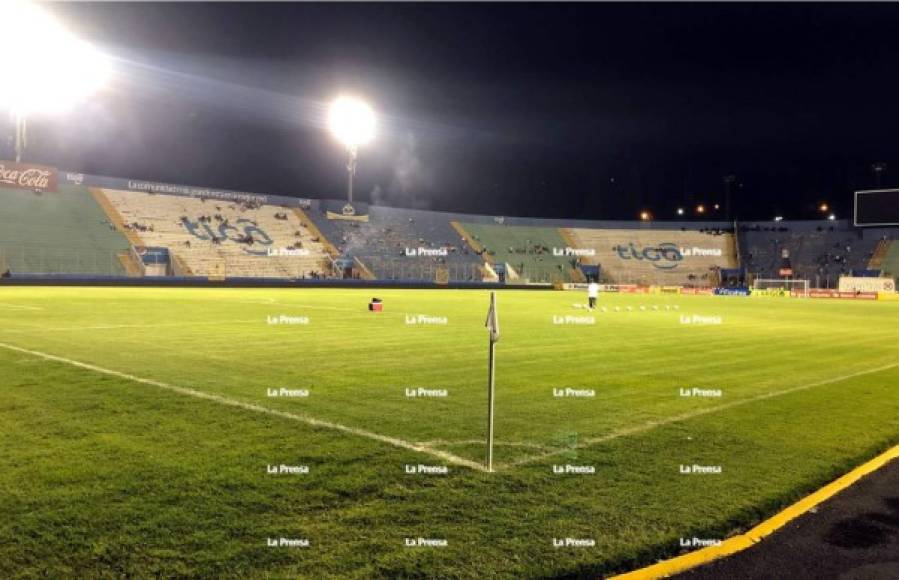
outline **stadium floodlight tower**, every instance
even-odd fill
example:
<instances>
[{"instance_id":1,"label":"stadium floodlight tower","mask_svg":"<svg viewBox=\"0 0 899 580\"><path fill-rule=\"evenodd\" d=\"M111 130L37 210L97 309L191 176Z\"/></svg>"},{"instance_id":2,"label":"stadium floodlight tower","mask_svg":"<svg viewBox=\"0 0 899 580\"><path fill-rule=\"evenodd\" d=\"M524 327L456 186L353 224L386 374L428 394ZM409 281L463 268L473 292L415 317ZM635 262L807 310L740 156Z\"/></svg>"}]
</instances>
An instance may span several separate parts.
<instances>
[{"instance_id":1,"label":"stadium floodlight tower","mask_svg":"<svg viewBox=\"0 0 899 580\"><path fill-rule=\"evenodd\" d=\"M0 39L0 54L13 55L4 62L3 77L0 81L0 108L8 110L15 123L15 161L20 162L27 144L26 130L28 116L60 113L92 94L105 83L109 72L108 60L89 44L77 38L50 14L34 3L26 0L6 0L0 3L0 21L6 25Z\"/></svg>"},{"instance_id":2,"label":"stadium floodlight tower","mask_svg":"<svg viewBox=\"0 0 899 580\"><path fill-rule=\"evenodd\" d=\"M333 102L330 109L329 120L330 129L335 137L347 148L348 154L347 169L348 173L347 204L344 208L344 214L352 214L356 211L352 207L353 199L353 187L357 161L358 147L371 141L374 136L375 118L373 111L366 103L356 98L343 96Z\"/></svg>"}]
</instances>

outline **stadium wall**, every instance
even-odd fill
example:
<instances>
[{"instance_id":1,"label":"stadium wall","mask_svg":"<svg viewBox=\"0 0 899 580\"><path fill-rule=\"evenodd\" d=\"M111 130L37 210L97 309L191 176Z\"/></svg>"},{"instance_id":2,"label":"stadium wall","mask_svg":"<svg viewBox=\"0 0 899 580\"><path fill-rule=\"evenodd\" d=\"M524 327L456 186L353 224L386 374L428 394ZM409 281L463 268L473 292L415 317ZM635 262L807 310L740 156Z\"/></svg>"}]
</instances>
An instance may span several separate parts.
<instances>
[{"instance_id":1,"label":"stadium wall","mask_svg":"<svg viewBox=\"0 0 899 580\"><path fill-rule=\"evenodd\" d=\"M63 275L21 274L0 279L0 286L123 286L146 287L224 287L247 288L307 288L312 287L329 288L414 289L479 289L553 290L553 284L502 284L495 282L449 282L441 285L435 282L352 279L297 279L275 278L227 278L216 280L203 277L190 276L148 277Z\"/></svg>"}]
</instances>

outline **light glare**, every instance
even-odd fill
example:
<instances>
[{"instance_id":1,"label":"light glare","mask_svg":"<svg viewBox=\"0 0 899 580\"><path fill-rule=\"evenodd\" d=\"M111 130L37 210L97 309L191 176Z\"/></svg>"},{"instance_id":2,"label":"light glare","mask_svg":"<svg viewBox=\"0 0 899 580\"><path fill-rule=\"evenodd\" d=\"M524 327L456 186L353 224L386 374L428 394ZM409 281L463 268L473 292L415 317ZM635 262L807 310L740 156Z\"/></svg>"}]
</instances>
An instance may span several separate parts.
<instances>
[{"instance_id":1,"label":"light glare","mask_svg":"<svg viewBox=\"0 0 899 580\"><path fill-rule=\"evenodd\" d=\"M370 142L374 135L375 121L372 109L363 101L349 97L339 97L331 106L329 116L329 124L332 132L338 140L348 147L354 147Z\"/></svg>"},{"instance_id":2,"label":"light glare","mask_svg":"<svg viewBox=\"0 0 899 580\"><path fill-rule=\"evenodd\" d=\"M76 38L52 16L39 7L29 2L15 0L0 3L0 22L11 23L0 36L0 53L17 56L6 61L0 83L0 106L18 114L61 112L85 98L106 82L109 74L109 61L89 44Z\"/></svg>"}]
</instances>

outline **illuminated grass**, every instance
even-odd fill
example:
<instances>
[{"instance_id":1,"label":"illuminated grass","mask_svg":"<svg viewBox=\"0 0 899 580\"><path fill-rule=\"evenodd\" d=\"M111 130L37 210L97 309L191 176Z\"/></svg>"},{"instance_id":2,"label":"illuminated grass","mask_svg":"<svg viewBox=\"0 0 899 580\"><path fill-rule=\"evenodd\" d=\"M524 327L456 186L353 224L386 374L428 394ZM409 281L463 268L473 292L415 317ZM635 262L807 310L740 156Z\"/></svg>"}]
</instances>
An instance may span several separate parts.
<instances>
[{"instance_id":1,"label":"illuminated grass","mask_svg":"<svg viewBox=\"0 0 899 580\"><path fill-rule=\"evenodd\" d=\"M603 312L588 313L572 305L585 300L579 293L503 292L499 294L502 338L497 348L497 474L451 466L449 476L405 476L404 464L440 464L434 457L356 436L193 398L0 348L0 576L31 575L357 576L541 577L617 571L677 552L679 537L716 538L751 524L899 439L899 367L885 368L899 360L899 304L707 297L602 295ZM0 288L0 342L265 407L305 415L440 449L474 461L484 457L486 349L486 292L476 291ZM273 477L264 473L268 463L307 464L309 475ZM266 537L309 538L310 549L266 548ZM404 537L446 538L447 549L403 548ZM596 475L552 475L552 464L595 465ZM721 475L679 475L679 464L722 465ZM552 548L553 537L593 538L594 548ZM267 388L309 389L308 399L268 398ZM553 388L595 389L594 398L553 398ZM447 389L447 398L406 398L405 388ZM721 398L680 398L679 388L721 389ZM553 316L595 316L594 325L553 324ZM309 324L270 325L268 316L308 317ZM371 314L364 307L371 296L384 298L385 313ZM406 324L418 314L447 319L445 324ZM758 396L806 385L807 389L758 400Z\"/></svg>"}]
</instances>

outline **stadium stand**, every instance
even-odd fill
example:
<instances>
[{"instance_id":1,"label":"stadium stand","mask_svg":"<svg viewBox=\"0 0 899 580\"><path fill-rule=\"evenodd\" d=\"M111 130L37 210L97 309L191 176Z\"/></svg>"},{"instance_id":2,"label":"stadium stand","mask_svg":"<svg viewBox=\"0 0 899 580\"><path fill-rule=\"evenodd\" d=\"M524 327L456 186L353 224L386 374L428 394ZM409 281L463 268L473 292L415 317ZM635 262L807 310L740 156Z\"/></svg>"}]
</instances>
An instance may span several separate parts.
<instances>
[{"instance_id":1,"label":"stadium stand","mask_svg":"<svg viewBox=\"0 0 899 580\"><path fill-rule=\"evenodd\" d=\"M894 278L899 278L899 242L892 240L882 240L883 244L886 248L880 267L884 274L888 275Z\"/></svg>"},{"instance_id":2,"label":"stadium stand","mask_svg":"<svg viewBox=\"0 0 899 580\"><path fill-rule=\"evenodd\" d=\"M457 224L465 233L473 246L472 251L480 255L491 264L505 264L507 279L512 281L521 280L532 282L562 282L583 281L583 277L577 268L578 260L574 256L554 255L568 246L558 228L553 228L518 225L506 225L465 222Z\"/></svg>"},{"instance_id":3,"label":"stadium stand","mask_svg":"<svg viewBox=\"0 0 899 580\"><path fill-rule=\"evenodd\" d=\"M0 214L0 250L4 270L14 274L84 274L102 276L124 276L131 267L128 240L118 232L86 188L72 185L61 185L56 193L8 189L0 190L3 210Z\"/></svg>"},{"instance_id":4,"label":"stadium stand","mask_svg":"<svg viewBox=\"0 0 899 580\"><path fill-rule=\"evenodd\" d=\"M736 225L722 222L657 222L569 220L461 214L354 204L355 213L343 214L345 201L289 198L60 172L58 193L8 189L0 190L0 274L10 276L194 276L216 278L362 278L407 282L471 282L499 280L515 283L584 282L586 273L608 283L699 286L751 284L752 278L779 278L784 264L791 268L793 278L808 279L812 287L835 288L841 275L874 276L899 274L899 249L895 228L854 228L848 221L744 222Z\"/></svg>"},{"instance_id":5,"label":"stadium stand","mask_svg":"<svg viewBox=\"0 0 899 580\"><path fill-rule=\"evenodd\" d=\"M819 221L798 221L774 225L767 223L749 223L741 225L739 232L740 248L744 267L756 278L777 278L781 267L786 259L793 271L792 278L809 280L813 287L836 288L840 275L850 275L853 270L868 269L870 261L874 255L878 240L872 236L865 236L861 230L851 229L847 221L823 224Z\"/></svg>"},{"instance_id":6,"label":"stadium stand","mask_svg":"<svg viewBox=\"0 0 899 580\"><path fill-rule=\"evenodd\" d=\"M723 268L735 268L737 264L733 234L717 229L698 230L626 229L600 229L572 228L564 231L576 248L592 249L595 255L583 257L584 264L600 264L603 280L610 283L652 285L678 285L707 287L717 285L719 281L718 271Z\"/></svg>"},{"instance_id":7,"label":"stadium stand","mask_svg":"<svg viewBox=\"0 0 899 580\"><path fill-rule=\"evenodd\" d=\"M481 258L471 250L459 233L450 225L451 215L437 212L370 206L357 203L357 211L367 217L367 221L327 219L327 213L336 209L336 202L321 202L318 211L310 214L320 231L335 244L337 252L346 259L357 260L357 265L371 277L387 280L438 280L442 271L448 279L463 281L480 281L484 278Z\"/></svg>"},{"instance_id":8,"label":"stadium stand","mask_svg":"<svg viewBox=\"0 0 899 580\"><path fill-rule=\"evenodd\" d=\"M176 274L216 277L314 278L326 276L331 272L330 259L324 243L308 226L300 212L281 206L105 189L95 191L98 196L107 200L112 209L111 220L121 222L118 226L126 232L137 247L168 248Z\"/></svg>"}]
</instances>

